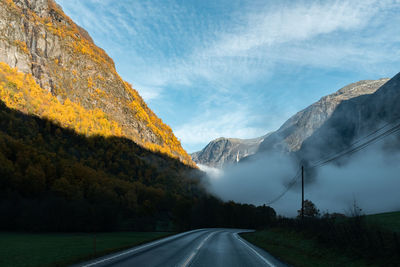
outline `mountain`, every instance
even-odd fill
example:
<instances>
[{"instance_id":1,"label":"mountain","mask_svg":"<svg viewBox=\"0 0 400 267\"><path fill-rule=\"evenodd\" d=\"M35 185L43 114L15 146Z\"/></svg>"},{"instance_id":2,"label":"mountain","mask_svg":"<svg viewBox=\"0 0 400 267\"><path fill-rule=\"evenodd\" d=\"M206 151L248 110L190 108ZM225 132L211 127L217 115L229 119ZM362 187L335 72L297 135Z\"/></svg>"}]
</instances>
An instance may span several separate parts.
<instances>
[{"instance_id":1,"label":"mountain","mask_svg":"<svg viewBox=\"0 0 400 267\"><path fill-rule=\"evenodd\" d=\"M5 0L0 2L0 61L5 63L12 67L14 72L21 72L33 78L42 92L38 96L29 92L19 96L20 102L16 103L13 97L9 97L6 104L32 114L57 120L61 125L72 128L83 134L90 135L96 134L124 136L147 149L160 152L179 159L186 164L196 166L189 156L183 149L169 126L163 123L148 107L135 89L121 78L116 71L113 60L100 48L96 46L87 32L72 21L53 0ZM55 115L59 110L68 110L71 114L78 109L85 113L93 113L93 117L97 117L92 124L79 123L86 118L70 119ZM13 95L9 88L19 88L17 84L8 88L9 90L3 89L3 94ZM49 94L47 104L42 104L41 96ZM98 129L101 124L110 125L102 130ZM24 104L23 98L30 107Z\"/></svg>"},{"instance_id":2,"label":"mountain","mask_svg":"<svg viewBox=\"0 0 400 267\"><path fill-rule=\"evenodd\" d=\"M197 169L172 132L146 105L137 92L116 73L113 61L104 51L95 45L87 32L72 22L52 0L1 0L0 5L0 212L5 220L0 220L0 229L16 231L134 231L180 231L191 228L217 227L258 228L265 225L275 217L274 209L265 206L259 207L231 202L225 203L208 193L201 182L203 173Z\"/></svg>"},{"instance_id":3,"label":"mountain","mask_svg":"<svg viewBox=\"0 0 400 267\"><path fill-rule=\"evenodd\" d=\"M210 142L204 149L191 155L193 160L199 164L220 168L237 161L237 156L239 156L239 160L246 158L251 159L252 155L272 151L280 153L289 153L298 151L302 146L303 142L322 126L332 115L341 103L351 99L355 99L360 96L373 94L390 79L385 78L375 80L363 80L346 86L334 93L323 97L318 101L297 113L286 121L278 130L258 138L245 140L230 138L219 138Z\"/></svg>"},{"instance_id":4,"label":"mountain","mask_svg":"<svg viewBox=\"0 0 400 267\"><path fill-rule=\"evenodd\" d=\"M390 129L396 125L400 117L400 109L398 104L400 100L400 72L378 89L375 93L367 95L363 95L349 99L340 103L327 121L306 140L301 148L297 153L298 156L310 162L322 159L329 155L331 155L347 149L352 146L355 142L361 140L365 141L376 136L378 134ZM396 150L400 149L400 141L398 137L393 139L389 138L384 139L384 147L388 150Z\"/></svg>"},{"instance_id":5,"label":"mountain","mask_svg":"<svg viewBox=\"0 0 400 267\"><path fill-rule=\"evenodd\" d=\"M342 102L364 95L372 94L379 88L386 83L390 79L385 78L377 80L364 80L347 85L336 92L327 96L323 97L318 101L297 113L286 121L278 130L271 134L260 144L259 151L262 152L272 150L282 152L292 152L297 151L301 148L304 141L309 137L327 121Z\"/></svg>"},{"instance_id":6,"label":"mountain","mask_svg":"<svg viewBox=\"0 0 400 267\"><path fill-rule=\"evenodd\" d=\"M200 151L191 154L193 161L199 164L207 165L211 167L222 168L235 163L239 161L243 158L253 154L257 151L259 145L264 139L268 135L257 138L249 139L225 138L221 137L210 142L205 148Z\"/></svg>"}]
</instances>

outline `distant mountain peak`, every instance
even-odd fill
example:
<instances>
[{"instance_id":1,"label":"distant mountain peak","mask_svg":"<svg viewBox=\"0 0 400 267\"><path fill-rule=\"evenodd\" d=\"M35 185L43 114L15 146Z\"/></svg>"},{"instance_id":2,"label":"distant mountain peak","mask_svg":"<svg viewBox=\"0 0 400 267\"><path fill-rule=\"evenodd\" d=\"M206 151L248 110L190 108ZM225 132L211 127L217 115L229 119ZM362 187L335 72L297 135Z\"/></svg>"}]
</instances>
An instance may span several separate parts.
<instances>
[{"instance_id":1,"label":"distant mountain peak","mask_svg":"<svg viewBox=\"0 0 400 267\"><path fill-rule=\"evenodd\" d=\"M211 141L203 150L191 154L192 158L196 163L204 165L211 167L222 168L227 166L238 162L244 158L255 153L257 150L259 145L264 139L267 135L261 137L250 139L229 138L221 137Z\"/></svg>"},{"instance_id":2,"label":"distant mountain peak","mask_svg":"<svg viewBox=\"0 0 400 267\"><path fill-rule=\"evenodd\" d=\"M283 148L289 152L296 151L300 149L305 139L312 135L312 133L320 127L332 114L338 105L343 101L363 95L371 94L375 92L390 79L386 78L383 78L376 80L364 80L350 84L340 89L334 93L323 97L318 101L300 111L290 118L275 132L260 145L260 150L269 150L277 148L279 151Z\"/></svg>"}]
</instances>

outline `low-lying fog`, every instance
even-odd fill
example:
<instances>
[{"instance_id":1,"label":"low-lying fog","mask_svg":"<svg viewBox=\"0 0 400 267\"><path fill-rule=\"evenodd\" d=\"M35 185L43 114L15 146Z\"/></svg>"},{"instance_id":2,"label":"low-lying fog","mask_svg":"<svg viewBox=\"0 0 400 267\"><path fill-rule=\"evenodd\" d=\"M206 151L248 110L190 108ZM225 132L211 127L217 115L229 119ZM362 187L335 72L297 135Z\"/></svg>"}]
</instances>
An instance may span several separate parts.
<instances>
[{"instance_id":1,"label":"low-lying fog","mask_svg":"<svg viewBox=\"0 0 400 267\"><path fill-rule=\"evenodd\" d=\"M326 165L317 169L315 178L305 184L305 198L313 201L321 212L334 212L347 213L356 199L358 205L366 214L400 210L400 153L394 154L382 153L380 149L361 150L352 156L346 165L339 167L334 164ZM266 204L286 189L286 185L295 175L299 168L289 158L265 156L253 162L244 162L223 171L207 167L200 166L209 176L209 190L224 200L230 200L258 205ZM280 215L291 216L296 216L301 204L301 178L297 178L297 184L278 201L271 205ZM311 176L306 170L306 178Z\"/></svg>"}]
</instances>

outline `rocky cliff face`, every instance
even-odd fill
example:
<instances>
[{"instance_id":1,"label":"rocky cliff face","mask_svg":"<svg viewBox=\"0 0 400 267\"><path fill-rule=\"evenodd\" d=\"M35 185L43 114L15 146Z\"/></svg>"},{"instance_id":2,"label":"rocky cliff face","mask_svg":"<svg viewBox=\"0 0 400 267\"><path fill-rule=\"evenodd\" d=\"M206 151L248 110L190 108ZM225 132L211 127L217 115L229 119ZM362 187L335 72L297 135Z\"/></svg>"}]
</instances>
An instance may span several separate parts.
<instances>
[{"instance_id":1,"label":"rocky cliff face","mask_svg":"<svg viewBox=\"0 0 400 267\"><path fill-rule=\"evenodd\" d=\"M63 103L67 100L76 103L89 110L101 110L112 120L117 122L122 129L123 135L133 140L137 143L151 150L163 152L171 156L179 158L183 162L190 165L194 165L190 157L183 149L171 129L160 120L147 106L137 92L117 74L113 60L100 48L95 45L87 32L72 21L53 0L1 0L0 5L0 61L17 68L24 73L31 74L39 85L57 98L59 102Z\"/></svg>"},{"instance_id":2,"label":"rocky cliff face","mask_svg":"<svg viewBox=\"0 0 400 267\"><path fill-rule=\"evenodd\" d=\"M288 120L275 132L266 138L264 140L260 145L259 151L267 151L271 150L289 152L294 152L299 150L305 140L309 137L326 122L337 108L339 104L345 101L364 95L372 94L379 88L386 83L390 79L384 78L385 79L373 80L365 80L350 84L342 88L333 94L323 97L317 102L294 115Z\"/></svg>"},{"instance_id":3,"label":"rocky cliff face","mask_svg":"<svg viewBox=\"0 0 400 267\"><path fill-rule=\"evenodd\" d=\"M222 138L219 138L212 141L202 150L198 152L191 154L192 158L196 163L201 164L212 167L221 168L225 167L231 164L235 164L245 157L254 154L257 150L259 145L263 140L266 136L253 139Z\"/></svg>"},{"instance_id":4,"label":"rocky cliff face","mask_svg":"<svg viewBox=\"0 0 400 267\"><path fill-rule=\"evenodd\" d=\"M311 162L322 159L328 156L347 149L351 147L356 140L365 140L362 142L369 140L366 136L374 137L376 135L370 135L378 130L381 126L387 126L382 130L388 130L399 122L400 114L400 108L399 104L400 98L400 73L387 82L374 93L367 95L363 95L343 101L339 104L328 120L305 141L301 149L296 153L299 157ZM384 143L386 142L386 148L396 150L400 149L400 140L397 134L397 138L385 138Z\"/></svg>"},{"instance_id":5,"label":"rocky cliff face","mask_svg":"<svg viewBox=\"0 0 400 267\"><path fill-rule=\"evenodd\" d=\"M213 167L220 168L237 161L237 156L239 156L239 161L245 157L251 161L252 156L261 153L275 152L282 153L289 153L296 152L300 150L304 141L311 136L329 119L341 103L350 100L356 99L357 97L369 95L374 93L390 79L384 78L377 80L365 80L350 84L342 88L333 94L323 97L317 102L304 109L293 116L288 120L276 131L259 138L248 140L221 138L212 141L202 150L191 155L193 160L197 163Z\"/></svg>"}]
</instances>

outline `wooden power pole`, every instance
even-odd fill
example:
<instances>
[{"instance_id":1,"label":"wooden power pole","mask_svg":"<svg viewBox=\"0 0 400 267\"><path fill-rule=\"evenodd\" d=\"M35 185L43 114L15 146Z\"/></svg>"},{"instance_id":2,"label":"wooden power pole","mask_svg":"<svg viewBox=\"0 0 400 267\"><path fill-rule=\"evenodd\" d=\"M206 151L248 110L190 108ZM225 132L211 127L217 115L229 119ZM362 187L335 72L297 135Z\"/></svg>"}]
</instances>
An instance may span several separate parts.
<instances>
[{"instance_id":1,"label":"wooden power pole","mask_svg":"<svg viewBox=\"0 0 400 267\"><path fill-rule=\"evenodd\" d=\"M304 219L304 166L301 167L302 181L302 196L301 211L301 218Z\"/></svg>"}]
</instances>

